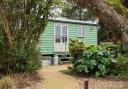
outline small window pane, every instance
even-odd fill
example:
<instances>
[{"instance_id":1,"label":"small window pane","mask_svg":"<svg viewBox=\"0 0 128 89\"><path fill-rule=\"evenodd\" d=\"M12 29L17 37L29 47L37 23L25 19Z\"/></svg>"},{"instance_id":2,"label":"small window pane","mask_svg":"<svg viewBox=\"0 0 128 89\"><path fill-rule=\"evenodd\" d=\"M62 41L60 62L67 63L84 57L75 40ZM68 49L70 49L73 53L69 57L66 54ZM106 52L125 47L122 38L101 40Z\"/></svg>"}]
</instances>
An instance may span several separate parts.
<instances>
[{"instance_id":1,"label":"small window pane","mask_svg":"<svg viewBox=\"0 0 128 89\"><path fill-rule=\"evenodd\" d=\"M77 36L80 37L84 37L84 27L80 26L79 26L77 30Z\"/></svg>"},{"instance_id":2,"label":"small window pane","mask_svg":"<svg viewBox=\"0 0 128 89\"><path fill-rule=\"evenodd\" d=\"M62 29L62 40L63 44L65 42L67 42L67 26L63 26Z\"/></svg>"},{"instance_id":3,"label":"small window pane","mask_svg":"<svg viewBox=\"0 0 128 89\"><path fill-rule=\"evenodd\" d=\"M61 27L58 25L56 25L55 28L55 41L56 43L60 43L61 41Z\"/></svg>"},{"instance_id":4,"label":"small window pane","mask_svg":"<svg viewBox=\"0 0 128 89\"><path fill-rule=\"evenodd\" d=\"M80 36L80 27L78 27L77 32L77 36Z\"/></svg>"},{"instance_id":5,"label":"small window pane","mask_svg":"<svg viewBox=\"0 0 128 89\"><path fill-rule=\"evenodd\" d=\"M59 35L56 35L56 43L60 43L60 39L61 40Z\"/></svg>"}]
</instances>

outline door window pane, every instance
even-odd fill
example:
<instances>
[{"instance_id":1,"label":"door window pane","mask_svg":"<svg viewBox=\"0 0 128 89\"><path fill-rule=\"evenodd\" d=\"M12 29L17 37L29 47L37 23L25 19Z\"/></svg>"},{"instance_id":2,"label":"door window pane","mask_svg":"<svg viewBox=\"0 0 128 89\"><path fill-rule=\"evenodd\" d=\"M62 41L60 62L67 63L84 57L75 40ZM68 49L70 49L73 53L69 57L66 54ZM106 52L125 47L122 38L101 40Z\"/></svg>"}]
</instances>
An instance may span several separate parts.
<instances>
[{"instance_id":1,"label":"door window pane","mask_svg":"<svg viewBox=\"0 0 128 89\"><path fill-rule=\"evenodd\" d=\"M55 41L56 43L60 43L61 41L61 26L57 25L55 27Z\"/></svg>"},{"instance_id":2,"label":"door window pane","mask_svg":"<svg viewBox=\"0 0 128 89\"><path fill-rule=\"evenodd\" d=\"M63 43L67 42L67 26L63 26L62 29L62 41Z\"/></svg>"}]
</instances>

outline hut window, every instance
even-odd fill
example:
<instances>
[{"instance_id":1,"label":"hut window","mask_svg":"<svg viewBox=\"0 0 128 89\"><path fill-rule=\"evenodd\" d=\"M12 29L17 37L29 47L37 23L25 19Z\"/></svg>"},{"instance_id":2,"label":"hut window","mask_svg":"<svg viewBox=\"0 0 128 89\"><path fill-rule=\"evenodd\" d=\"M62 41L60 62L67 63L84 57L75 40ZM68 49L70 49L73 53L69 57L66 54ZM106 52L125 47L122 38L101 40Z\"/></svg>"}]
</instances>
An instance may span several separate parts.
<instances>
[{"instance_id":1,"label":"hut window","mask_svg":"<svg viewBox=\"0 0 128 89\"><path fill-rule=\"evenodd\" d=\"M77 36L80 37L84 37L84 27L82 26L78 26L77 32Z\"/></svg>"}]
</instances>

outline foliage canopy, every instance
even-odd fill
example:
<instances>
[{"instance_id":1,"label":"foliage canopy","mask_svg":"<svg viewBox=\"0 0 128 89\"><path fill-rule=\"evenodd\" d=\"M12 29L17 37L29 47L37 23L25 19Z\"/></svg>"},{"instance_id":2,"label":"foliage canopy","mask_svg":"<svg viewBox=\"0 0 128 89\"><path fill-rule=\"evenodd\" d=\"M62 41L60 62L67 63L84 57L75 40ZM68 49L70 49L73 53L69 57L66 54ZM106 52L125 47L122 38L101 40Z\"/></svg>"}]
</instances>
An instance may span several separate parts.
<instances>
[{"instance_id":1,"label":"foliage canopy","mask_svg":"<svg viewBox=\"0 0 128 89\"><path fill-rule=\"evenodd\" d=\"M48 16L49 18L51 8L53 4L58 4L59 0L1 0L0 3L0 50L0 71L2 71L4 73L23 72L30 72L34 71L40 67L40 63L41 63L38 59L39 52L37 48L37 47L39 40L40 34L44 31L46 24L47 26Z\"/></svg>"},{"instance_id":2,"label":"foliage canopy","mask_svg":"<svg viewBox=\"0 0 128 89\"><path fill-rule=\"evenodd\" d=\"M106 0L107 4L113 6L116 11L122 15L127 16L128 16L128 9L123 5L123 1L125 0L107 0L107 2Z\"/></svg>"}]
</instances>

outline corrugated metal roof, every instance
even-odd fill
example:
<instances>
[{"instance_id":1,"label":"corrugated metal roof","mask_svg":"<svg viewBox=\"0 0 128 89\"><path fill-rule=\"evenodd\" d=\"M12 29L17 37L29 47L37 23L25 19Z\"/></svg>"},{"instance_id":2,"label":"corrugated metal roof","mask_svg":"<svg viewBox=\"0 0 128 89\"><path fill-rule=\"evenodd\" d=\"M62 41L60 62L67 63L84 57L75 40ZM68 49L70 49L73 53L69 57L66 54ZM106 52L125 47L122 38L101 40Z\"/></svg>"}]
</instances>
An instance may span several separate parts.
<instances>
[{"instance_id":1,"label":"corrugated metal roof","mask_svg":"<svg viewBox=\"0 0 128 89\"><path fill-rule=\"evenodd\" d=\"M60 17L62 18L49 18L50 21L60 22L71 23L83 24L94 25L98 25L98 20L92 21L86 21L74 20L64 18Z\"/></svg>"}]
</instances>

